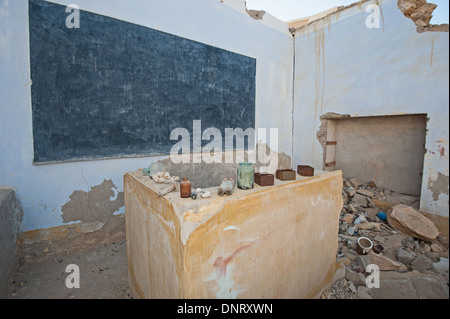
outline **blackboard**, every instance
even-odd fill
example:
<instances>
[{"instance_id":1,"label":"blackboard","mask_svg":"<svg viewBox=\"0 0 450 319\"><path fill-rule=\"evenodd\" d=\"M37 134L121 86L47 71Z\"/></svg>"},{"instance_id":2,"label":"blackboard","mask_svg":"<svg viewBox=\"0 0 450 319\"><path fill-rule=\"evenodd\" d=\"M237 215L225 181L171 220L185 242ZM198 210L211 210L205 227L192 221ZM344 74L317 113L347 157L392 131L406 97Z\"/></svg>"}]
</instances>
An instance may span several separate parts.
<instances>
[{"instance_id":1,"label":"blackboard","mask_svg":"<svg viewBox=\"0 0 450 319\"><path fill-rule=\"evenodd\" d=\"M65 23L69 14L64 6L40 0L29 0L30 52L33 138L34 142L34 163L38 163L84 160L103 158L169 154L172 147L177 141L170 141L171 131L176 128L186 128L192 134L193 120L201 120L203 129L211 127L218 128L225 137L225 128L255 128L255 91L256 59L149 28L85 11L80 11L80 28L68 28Z\"/></svg>"}]
</instances>

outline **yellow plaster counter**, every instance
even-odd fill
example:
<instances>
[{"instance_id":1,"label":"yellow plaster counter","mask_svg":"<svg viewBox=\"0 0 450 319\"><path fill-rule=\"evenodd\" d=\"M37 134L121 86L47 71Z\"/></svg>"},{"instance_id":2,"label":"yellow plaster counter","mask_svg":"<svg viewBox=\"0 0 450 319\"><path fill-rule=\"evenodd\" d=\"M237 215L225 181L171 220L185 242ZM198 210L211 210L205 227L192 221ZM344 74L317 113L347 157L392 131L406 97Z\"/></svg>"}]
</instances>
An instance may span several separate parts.
<instances>
[{"instance_id":1,"label":"yellow plaster counter","mask_svg":"<svg viewBox=\"0 0 450 319\"><path fill-rule=\"evenodd\" d=\"M342 208L342 172L319 172L313 177L298 176L296 181L280 181L275 179L275 185L268 187L255 186L253 190L241 190L236 188L232 196L217 196L217 187L208 189L212 193L212 198L204 199L200 197L196 200L180 198L179 192L173 192L160 199L157 194L165 187L154 182L140 172L128 172L124 177L127 240L130 283L135 298L197 298L312 298L326 285L330 282L336 269L336 254L338 243L339 214Z\"/></svg>"}]
</instances>

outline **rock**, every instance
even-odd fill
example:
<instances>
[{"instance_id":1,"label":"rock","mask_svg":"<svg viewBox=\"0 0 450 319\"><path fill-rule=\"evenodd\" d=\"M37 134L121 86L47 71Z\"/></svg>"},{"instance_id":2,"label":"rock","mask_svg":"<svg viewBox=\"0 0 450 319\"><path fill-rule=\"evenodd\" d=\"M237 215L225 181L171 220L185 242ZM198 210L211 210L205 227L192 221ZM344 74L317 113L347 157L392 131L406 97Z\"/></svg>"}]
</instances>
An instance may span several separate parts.
<instances>
[{"instance_id":1,"label":"rock","mask_svg":"<svg viewBox=\"0 0 450 319\"><path fill-rule=\"evenodd\" d=\"M368 203L368 207L372 208L376 208L376 205L373 203L372 198L367 197Z\"/></svg>"},{"instance_id":2,"label":"rock","mask_svg":"<svg viewBox=\"0 0 450 319\"><path fill-rule=\"evenodd\" d=\"M355 234L356 228L352 226L353 227L348 227L346 230L347 233L352 236Z\"/></svg>"},{"instance_id":3,"label":"rock","mask_svg":"<svg viewBox=\"0 0 450 319\"><path fill-rule=\"evenodd\" d=\"M419 241L414 241L413 246L413 248L416 253L420 253L421 249L420 250L420 246L418 242Z\"/></svg>"},{"instance_id":4,"label":"rock","mask_svg":"<svg viewBox=\"0 0 450 319\"><path fill-rule=\"evenodd\" d=\"M419 254L416 258L411 264L411 268L420 272L425 272L425 271L430 269L433 267L433 263L430 259L425 256L421 254Z\"/></svg>"},{"instance_id":5,"label":"rock","mask_svg":"<svg viewBox=\"0 0 450 319\"><path fill-rule=\"evenodd\" d=\"M370 220L374 221L379 211L377 207L373 208L369 207L370 208L366 208L365 211L367 216Z\"/></svg>"},{"instance_id":6,"label":"rock","mask_svg":"<svg viewBox=\"0 0 450 319\"><path fill-rule=\"evenodd\" d=\"M381 227L379 223L373 222L367 222L363 223L356 225L357 229L368 230L370 230L381 231Z\"/></svg>"},{"instance_id":7,"label":"rock","mask_svg":"<svg viewBox=\"0 0 450 319\"><path fill-rule=\"evenodd\" d=\"M353 186L349 184L347 180L344 179L343 182L343 187L344 189L352 187Z\"/></svg>"},{"instance_id":8,"label":"rock","mask_svg":"<svg viewBox=\"0 0 450 319\"><path fill-rule=\"evenodd\" d=\"M448 249L449 247L449 239L441 235L440 234L437 238L437 239L440 244Z\"/></svg>"},{"instance_id":9,"label":"rock","mask_svg":"<svg viewBox=\"0 0 450 319\"><path fill-rule=\"evenodd\" d=\"M349 287L349 289L351 292L356 294L357 290L355 286L352 282L350 282Z\"/></svg>"},{"instance_id":10,"label":"rock","mask_svg":"<svg viewBox=\"0 0 450 319\"><path fill-rule=\"evenodd\" d=\"M346 222L344 222L339 225L339 229L343 232L346 231L346 230L348 226Z\"/></svg>"},{"instance_id":11,"label":"rock","mask_svg":"<svg viewBox=\"0 0 450 319\"><path fill-rule=\"evenodd\" d=\"M348 183L354 187L356 189L357 189L362 185L364 184L361 181L356 178L350 178L352 179L348 180Z\"/></svg>"},{"instance_id":12,"label":"rock","mask_svg":"<svg viewBox=\"0 0 450 319\"><path fill-rule=\"evenodd\" d=\"M203 192L201 196L203 198L210 198L211 197L211 193L208 191L204 192Z\"/></svg>"},{"instance_id":13,"label":"rock","mask_svg":"<svg viewBox=\"0 0 450 319\"><path fill-rule=\"evenodd\" d=\"M440 274L450 273L449 272L449 259L447 258L440 258L440 261L436 263L433 263L433 268Z\"/></svg>"},{"instance_id":14,"label":"rock","mask_svg":"<svg viewBox=\"0 0 450 319\"><path fill-rule=\"evenodd\" d=\"M368 202L367 197L364 196L359 194L355 194L353 197L352 201L356 204L363 207L368 207Z\"/></svg>"},{"instance_id":15,"label":"rock","mask_svg":"<svg viewBox=\"0 0 450 319\"><path fill-rule=\"evenodd\" d=\"M351 241L355 241L355 237L351 236L343 235L344 234L339 234L338 236L340 240L344 242Z\"/></svg>"},{"instance_id":16,"label":"rock","mask_svg":"<svg viewBox=\"0 0 450 319\"><path fill-rule=\"evenodd\" d=\"M346 214L343 218L342 220L348 224L352 224L354 220L354 215L352 214Z\"/></svg>"},{"instance_id":17,"label":"rock","mask_svg":"<svg viewBox=\"0 0 450 319\"><path fill-rule=\"evenodd\" d=\"M434 262L440 261L439 260L441 256L441 253L433 252L429 251L431 252L426 252L425 254L427 258L428 258Z\"/></svg>"},{"instance_id":18,"label":"rock","mask_svg":"<svg viewBox=\"0 0 450 319\"><path fill-rule=\"evenodd\" d=\"M352 197L356 194L356 190L352 187L345 189L345 194L346 192L347 196Z\"/></svg>"},{"instance_id":19,"label":"rock","mask_svg":"<svg viewBox=\"0 0 450 319\"><path fill-rule=\"evenodd\" d=\"M375 264L379 267L380 271L405 271L407 270L406 266L396 261L390 259L382 255L378 255L373 252L372 251L369 255L371 260L373 264Z\"/></svg>"},{"instance_id":20,"label":"rock","mask_svg":"<svg viewBox=\"0 0 450 319\"><path fill-rule=\"evenodd\" d=\"M353 241L347 241L347 249L349 249L354 250L355 249L355 245Z\"/></svg>"},{"instance_id":21,"label":"rock","mask_svg":"<svg viewBox=\"0 0 450 319\"><path fill-rule=\"evenodd\" d=\"M358 224L366 223L367 221L367 220L363 214L360 214L356 219L354 222L355 225L360 225Z\"/></svg>"},{"instance_id":22,"label":"rock","mask_svg":"<svg viewBox=\"0 0 450 319\"><path fill-rule=\"evenodd\" d=\"M386 212L390 210L391 209L393 205L388 202L381 200L379 200L374 198L370 200L374 203L376 207L382 211Z\"/></svg>"},{"instance_id":23,"label":"rock","mask_svg":"<svg viewBox=\"0 0 450 319\"><path fill-rule=\"evenodd\" d=\"M437 244L432 244L431 247L430 246L432 252L436 252L439 253L443 252L443 248Z\"/></svg>"},{"instance_id":24,"label":"rock","mask_svg":"<svg viewBox=\"0 0 450 319\"><path fill-rule=\"evenodd\" d=\"M384 237L380 236L381 235L376 235L374 238L374 240L382 244L383 244L385 240Z\"/></svg>"},{"instance_id":25,"label":"rock","mask_svg":"<svg viewBox=\"0 0 450 319\"><path fill-rule=\"evenodd\" d=\"M347 203L349 200L347 194L346 195L345 191L342 192L343 203ZM345 207L346 206L342 207L345 208Z\"/></svg>"},{"instance_id":26,"label":"rock","mask_svg":"<svg viewBox=\"0 0 450 319\"><path fill-rule=\"evenodd\" d=\"M356 259L356 263L365 271L366 271L368 265L372 264L372 261L370 257L371 254L367 254L369 255L357 255L355 261Z\"/></svg>"},{"instance_id":27,"label":"rock","mask_svg":"<svg viewBox=\"0 0 450 319\"><path fill-rule=\"evenodd\" d=\"M433 222L420 213L415 210L411 207L406 205L400 204L392 208L392 212L388 216L388 222L391 227L404 233L410 235L415 238L421 239L428 242L431 242L437 238L439 234L437 227L433 223Z\"/></svg>"},{"instance_id":28,"label":"rock","mask_svg":"<svg viewBox=\"0 0 450 319\"><path fill-rule=\"evenodd\" d=\"M366 279L364 275L356 272L347 267L345 271L345 279L352 282L357 286L364 286L366 283Z\"/></svg>"},{"instance_id":29,"label":"rock","mask_svg":"<svg viewBox=\"0 0 450 319\"><path fill-rule=\"evenodd\" d=\"M375 188L376 187L376 183L374 181L370 181L369 184L370 187Z\"/></svg>"},{"instance_id":30,"label":"rock","mask_svg":"<svg viewBox=\"0 0 450 319\"><path fill-rule=\"evenodd\" d=\"M347 267L347 266L351 265L352 261L351 258L347 257L345 257L339 260L343 265Z\"/></svg>"},{"instance_id":31,"label":"rock","mask_svg":"<svg viewBox=\"0 0 450 319\"><path fill-rule=\"evenodd\" d=\"M408 252L414 252L414 245L411 243L406 243L405 246L405 250Z\"/></svg>"},{"instance_id":32,"label":"rock","mask_svg":"<svg viewBox=\"0 0 450 319\"><path fill-rule=\"evenodd\" d=\"M362 189L358 189L356 192L361 195L372 198L373 197L376 195L372 192L368 190Z\"/></svg>"},{"instance_id":33,"label":"rock","mask_svg":"<svg viewBox=\"0 0 450 319\"><path fill-rule=\"evenodd\" d=\"M398 261L405 265L409 265L414 261L417 256L416 254L412 252L408 252L404 249L403 248L399 248L397 251L397 256L396 256Z\"/></svg>"},{"instance_id":34,"label":"rock","mask_svg":"<svg viewBox=\"0 0 450 319\"><path fill-rule=\"evenodd\" d=\"M393 260L397 260L397 252L400 247L404 247L406 240L407 235L400 233L395 233L397 234L392 234L388 236L383 236L384 240L383 247L384 245L385 249L383 252L384 256L386 256Z\"/></svg>"},{"instance_id":35,"label":"rock","mask_svg":"<svg viewBox=\"0 0 450 319\"><path fill-rule=\"evenodd\" d=\"M349 204L348 203L347 208L350 213L356 213L357 211L357 210L354 204Z\"/></svg>"}]
</instances>

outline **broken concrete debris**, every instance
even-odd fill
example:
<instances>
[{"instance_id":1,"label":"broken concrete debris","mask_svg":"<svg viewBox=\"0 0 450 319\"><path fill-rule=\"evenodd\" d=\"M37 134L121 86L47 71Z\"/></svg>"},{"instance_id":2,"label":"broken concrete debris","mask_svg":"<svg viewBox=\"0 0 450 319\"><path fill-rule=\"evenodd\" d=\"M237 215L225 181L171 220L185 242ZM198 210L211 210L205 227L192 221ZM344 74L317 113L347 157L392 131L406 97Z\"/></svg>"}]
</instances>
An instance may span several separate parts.
<instances>
[{"instance_id":1,"label":"broken concrete debris","mask_svg":"<svg viewBox=\"0 0 450 319\"><path fill-rule=\"evenodd\" d=\"M424 272L432 268L433 266L433 262L423 254L419 254L415 260L411 262L411 267L413 270L417 270L420 272Z\"/></svg>"},{"instance_id":2,"label":"broken concrete debris","mask_svg":"<svg viewBox=\"0 0 450 319\"><path fill-rule=\"evenodd\" d=\"M366 208L367 208L369 203L367 197L358 193L353 196L353 202L359 206Z\"/></svg>"},{"instance_id":3,"label":"broken concrete debris","mask_svg":"<svg viewBox=\"0 0 450 319\"><path fill-rule=\"evenodd\" d=\"M342 196L344 203L340 218L339 239L337 258L345 269L345 276L339 280L328 290L321 295L321 299L379 299L380 292L366 287L366 280L370 274L366 272L368 266L374 264L379 267L381 280L386 276L390 275L386 283L399 282L404 283L409 282L407 286L416 289L411 295L422 296L414 283L422 278L441 282L445 292L437 292L433 297L439 298L448 294L449 274L449 250L448 239L441 235L434 224L411 205L416 205L419 200L403 194L398 194L381 186L377 186L375 182L362 182L355 177L344 181ZM373 242L373 246L370 252L366 254L358 253L357 245L360 238L366 238ZM398 299L403 295L399 290Z\"/></svg>"},{"instance_id":4,"label":"broken concrete debris","mask_svg":"<svg viewBox=\"0 0 450 319\"><path fill-rule=\"evenodd\" d=\"M406 250L402 247L400 247L397 251L397 260L400 262L405 265L409 265L416 259L417 255L412 251L410 252Z\"/></svg>"}]
</instances>

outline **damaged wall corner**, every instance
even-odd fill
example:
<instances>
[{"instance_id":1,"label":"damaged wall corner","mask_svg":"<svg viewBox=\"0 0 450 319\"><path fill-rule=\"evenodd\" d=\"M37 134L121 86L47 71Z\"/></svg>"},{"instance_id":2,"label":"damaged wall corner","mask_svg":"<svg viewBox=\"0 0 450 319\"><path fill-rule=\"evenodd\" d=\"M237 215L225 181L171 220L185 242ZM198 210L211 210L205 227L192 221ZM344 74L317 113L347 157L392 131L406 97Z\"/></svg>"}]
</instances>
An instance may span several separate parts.
<instances>
[{"instance_id":1,"label":"damaged wall corner","mask_svg":"<svg viewBox=\"0 0 450 319\"><path fill-rule=\"evenodd\" d=\"M448 157L445 164L444 159L447 155L444 147L448 142L448 32L417 32L416 28L411 26L412 21L405 17L404 10L409 17L429 23L436 5L426 5L426 0L411 1L386 0L377 2L382 8L383 27L368 29L366 23L368 14L365 10L365 5L376 1L362 1L357 5L346 7L331 15L333 19L313 21L297 30L295 34L294 111L293 153L294 162L309 162L318 168L325 166L322 170L331 170L340 168L332 165L339 159L333 160L332 152L340 152L333 137L331 125L341 121L325 118L327 113L350 114L352 118L383 117L387 120L391 117L407 115L426 115L431 119L426 125L425 144L415 145L417 151L429 150L427 154L418 154L413 161L416 168L418 156L425 157L421 177L420 170L414 170L416 180L422 179L418 184L422 188L420 210L448 218L448 195L440 190L439 183L433 182L434 195L428 187L428 180L432 177L435 181L438 172L448 176ZM430 25L422 30L429 31L447 30L448 24L438 28ZM379 160L372 160L372 165L384 165L384 158L392 151ZM354 54L353 46L358 41L358 54ZM404 90L405 87L420 87L420 90ZM413 10L405 6L414 2ZM397 50L391 50L394 42ZM410 164L410 158L407 163L402 170Z\"/></svg>"},{"instance_id":2,"label":"damaged wall corner","mask_svg":"<svg viewBox=\"0 0 450 319\"><path fill-rule=\"evenodd\" d=\"M317 133L316 137L320 144L323 150L323 163L322 170L326 171L330 171L334 170L334 146L336 130L333 120L342 119L347 119L352 117L348 114L339 114L330 112L321 116L320 119L321 125Z\"/></svg>"},{"instance_id":3,"label":"damaged wall corner","mask_svg":"<svg viewBox=\"0 0 450 319\"><path fill-rule=\"evenodd\" d=\"M430 23L433 16L433 12L438 6L433 3L428 3L427 0L398 0L397 4L399 9L405 16L413 21L417 27L417 32L422 33L422 32L431 31L449 32L449 24L434 25Z\"/></svg>"}]
</instances>

